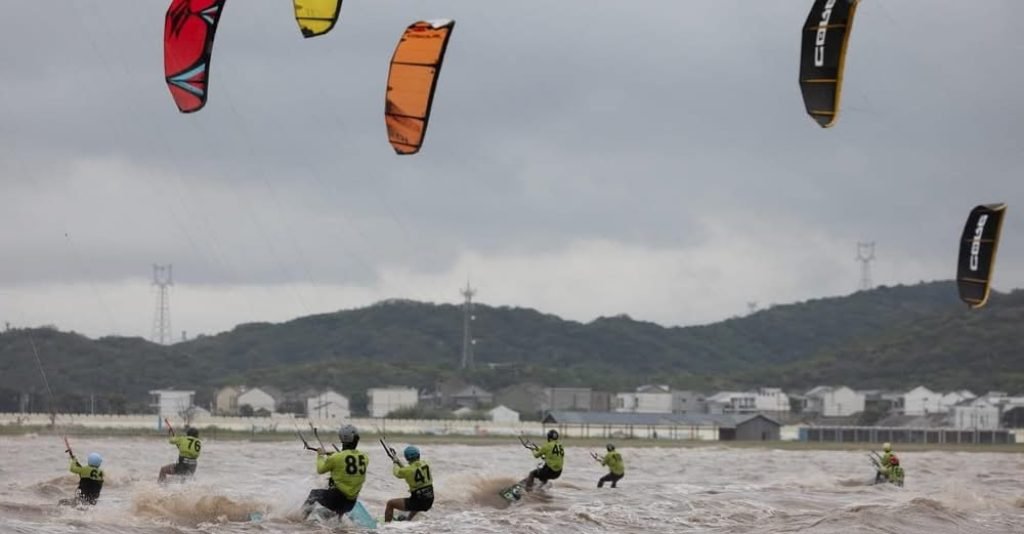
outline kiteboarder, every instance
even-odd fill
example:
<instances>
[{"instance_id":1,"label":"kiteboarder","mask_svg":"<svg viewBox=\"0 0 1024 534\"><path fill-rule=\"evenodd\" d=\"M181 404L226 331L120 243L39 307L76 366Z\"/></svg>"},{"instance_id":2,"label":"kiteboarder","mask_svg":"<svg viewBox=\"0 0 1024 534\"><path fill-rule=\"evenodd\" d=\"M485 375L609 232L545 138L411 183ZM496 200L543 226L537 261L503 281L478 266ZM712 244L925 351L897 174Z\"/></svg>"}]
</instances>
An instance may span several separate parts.
<instances>
[{"instance_id":1,"label":"kiteboarder","mask_svg":"<svg viewBox=\"0 0 1024 534\"><path fill-rule=\"evenodd\" d=\"M357 428L349 424L345 424L337 432L342 445L341 451L330 454L322 448L317 449L316 470L318 474L330 473L329 487L325 489L317 489L311 490L303 506L304 514L309 515L313 510L316 503L340 515L350 512L355 506L360 492L365 481L369 459L366 454L358 450L359 436Z\"/></svg>"},{"instance_id":2,"label":"kiteboarder","mask_svg":"<svg viewBox=\"0 0 1024 534\"><path fill-rule=\"evenodd\" d=\"M547 441L543 446L536 448L533 452L533 457L544 459L544 464L536 469L530 472L525 481L525 487L526 491L532 491L535 478L540 480L542 485L561 476L564 463L564 459L565 453L563 445L559 442L559 432L553 429L548 431L547 436Z\"/></svg>"},{"instance_id":3,"label":"kiteboarder","mask_svg":"<svg viewBox=\"0 0 1024 534\"><path fill-rule=\"evenodd\" d=\"M93 452L88 455L86 466L81 465L69 447L66 451L70 456L70 471L80 476L75 498L71 499L66 499L59 501L59 505L95 505L100 495L104 479L104 474L101 468L102 458L100 454Z\"/></svg>"},{"instance_id":4,"label":"kiteboarder","mask_svg":"<svg viewBox=\"0 0 1024 534\"><path fill-rule=\"evenodd\" d=\"M201 449L201 442L198 429L194 427L187 427L186 436L176 436L168 421L167 426L170 437L169 443L177 447L179 454L177 462L163 466L159 472L158 482L165 483L167 475L175 475L183 477L189 477L195 474Z\"/></svg>"},{"instance_id":5,"label":"kiteboarder","mask_svg":"<svg viewBox=\"0 0 1024 534\"><path fill-rule=\"evenodd\" d=\"M883 451L883 454L879 455L878 459L875 483L877 484L887 480L889 475L890 461L893 456L891 443L885 442L882 447Z\"/></svg>"},{"instance_id":6,"label":"kiteboarder","mask_svg":"<svg viewBox=\"0 0 1024 534\"><path fill-rule=\"evenodd\" d=\"M403 467L399 458L393 458L393 476L406 480L410 493L409 497L392 499L387 502L384 517L384 522L392 522L394 515L394 510L406 511L405 520L411 520L418 512L431 510L434 499L431 470L426 461L421 459L419 448L409 445L403 452L403 456L409 464Z\"/></svg>"},{"instance_id":7,"label":"kiteboarder","mask_svg":"<svg viewBox=\"0 0 1024 534\"><path fill-rule=\"evenodd\" d=\"M620 453L616 449L614 444L610 443L606 445L607 454L603 457L592 453L592 455L600 464L609 468L609 472L600 479L597 484L597 488L602 488L606 482L610 482L612 488L616 488L619 480L623 478L625 471L624 462Z\"/></svg>"}]
</instances>

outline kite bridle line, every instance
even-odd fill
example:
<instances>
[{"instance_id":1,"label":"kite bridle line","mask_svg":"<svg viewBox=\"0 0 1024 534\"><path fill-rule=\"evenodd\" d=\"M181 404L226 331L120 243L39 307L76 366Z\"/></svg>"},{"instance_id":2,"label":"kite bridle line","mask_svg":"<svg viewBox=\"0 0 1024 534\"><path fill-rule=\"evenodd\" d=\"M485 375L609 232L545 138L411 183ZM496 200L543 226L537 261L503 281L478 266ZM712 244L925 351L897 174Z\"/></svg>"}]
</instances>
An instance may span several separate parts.
<instances>
[{"instance_id":1,"label":"kite bridle line","mask_svg":"<svg viewBox=\"0 0 1024 534\"><path fill-rule=\"evenodd\" d=\"M322 450L323 450L326 454L327 450L322 440L319 435L317 427L311 422L309 422L309 425L313 431L316 438ZM336 452L341 452L336 445L332 443L332 446Z\"/></svg>"},{"instance_id":2,"label":"kite bridle line","mask_svg":"<svg viewBox=\"0 0 1024 534\"><path fill-rule=\"evenodd\" d=\"M310 445L306 439L302 434L298 426L293 417L292 422L295 429L297 435L302 442L305 449L316 452L318 450Z\"/></svg>"},{"instance_id":3,"label":"kite bridle line","mask_svg":"<svg viewBox=\"0 0 1024 534\"><path fill-rule=\"evenodd\" d=\"M38 350L33 337L31 331L28 331L28 339L45 387L47 392L51 418L51 425L55 425L56 417L56 408L54 400L54 396L43 367L41 361Z\"/></svg>"},{"instance_id":4,"label":"kite bridle line","mask_svg":"<svg viewBox=\"0 0 1024 534\"><path fill-rule=\"evenodd\" d=\"M41 361L39 353L30 328L27 332L30 345L48 395L48 401L50 410L51 426L55 427L57 414L53 393ZM62 435L66 450L73 459L74 457L67 439L66 434Z\"/></svg>"}]
</instances>

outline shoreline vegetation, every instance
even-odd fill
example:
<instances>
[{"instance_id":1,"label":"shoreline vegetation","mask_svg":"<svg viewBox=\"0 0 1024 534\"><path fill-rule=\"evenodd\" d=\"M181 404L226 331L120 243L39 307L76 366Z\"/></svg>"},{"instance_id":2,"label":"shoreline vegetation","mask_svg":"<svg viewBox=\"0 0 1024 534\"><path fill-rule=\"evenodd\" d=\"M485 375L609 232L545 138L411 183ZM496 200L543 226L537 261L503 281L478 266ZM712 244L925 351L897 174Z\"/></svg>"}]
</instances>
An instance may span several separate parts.
<instances>
[{"instance_id":1,"label":"shoreline vegetation","mask_svg":"<svg viewBox=\"0 0 1024 534\"><path fill-rule=\"evenodd\" d=\"M208 408L224 386L242 386L279 389L286 399L272 411L303 412L307 395L332 390L349 398L351 412L367 413L369 388L399 386L437 394L440 386L475 386L491 394L491 401L529 416L543 412L539 390L551 387L580 387L603 393L632 392L653 380L674 390L702 392L705 397L724 391L748 391L768 387L799 394L821 385L901 393L920 385L941 392L1024 392L1024 376L1017 356L1024 351L1020 325L1024 312L1024 290L995 294L984 310L967 310L957 298L955 281L941 281L889 287L768 307L746 315L710 324L685 327L664 326L619 315L579 323L533 309L475 304L476 329L487 332L488 341L473 370L461 370L459 361L463 306L389 299L367 307L300 317L280 323L247 323L217 334L161 346L140 338L106 336L95 339L51 327L0 331L0 413L34 412L136 414L153 410L150 391L173 384L188 385L195 393L194 404ZM886 415L886 406L877 406L857 422L871 424ZM582 407L594 412L611 409L603 398ZM47 388L40 380L39 362L50 374ZM983 352L985 365L977 365L979 349ZM41 360L33 363L34 345Z\"/></svg>"},{"instance_id":2,"label":"shoreline vegetation","mask_svg":"<svg viewBox=\"0 0 1024 534\"><path fill-rule=\"evenodd\" d=\"M742 449L816 450L848 451L871 450L879 448L881 444L858 442L758 441L682 440L640 438L616 438L612 440L620 447L700 448L715 447ZM72 425L43 426L33 425L0 425L0 437L36 436L43 437L122 437L150 439L165 439L165 431L131 428L97 428ZM519 445L515 436L482 436L478 435L389 433L385 436L390 442L399 443L413 442L426 445L458 445L481 446ZM251 431L231 430L211 427L202 429L202 438L214 441L283 442L299 440L294 430L268 431ZM901 451L912 452L936 451L960 452L1024 453L1024 444L956 444L894 443ZM602 448L610 439L596 438L565 437L565 441L568 446ZM376 440L380 435L373 429L367 429L361 432L364 438Z\"/></svg>"}]
</instances>

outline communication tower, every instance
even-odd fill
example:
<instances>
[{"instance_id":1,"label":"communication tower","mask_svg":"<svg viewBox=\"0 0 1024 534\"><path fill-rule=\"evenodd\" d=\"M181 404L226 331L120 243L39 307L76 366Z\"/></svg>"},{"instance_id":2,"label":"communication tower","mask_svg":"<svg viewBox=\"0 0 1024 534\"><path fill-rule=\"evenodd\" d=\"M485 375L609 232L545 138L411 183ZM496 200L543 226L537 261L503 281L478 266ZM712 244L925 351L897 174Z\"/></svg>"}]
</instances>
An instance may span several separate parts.
<instances>
[{"instance_id":1,"label":"communication tower","mask_svg":"<svg viewBox=\"0 0 1024 534\"><path fill-rule=\"evenodd\" d=\"M471 331L471 323L473 319L473 308L472 297L476 294L476 290L471 288L468 280L465 288L459 291L464 296L463 313L463 333L462 352L461 369L471 369L475 366L473 348L474 341Z\"/></svg>"},{"instance_id":2,"label":"communication tower","mask_svg":"<svg viewBox=\"0 0 1024 534\"><path fill-rule=\"evenodd\" d=\"M875 258L875 242L857 242L857 261L861 262L861 273L860 290L869 290L873 288L870 264Z\"/></svg>"},{"instance_id":3,"label":"communication tower","mask_svg":"<svg viewBox=\"0 0 1024 534\"><path fill-rule=\"evenodd\" d=\"M172 272L172 265L159 265L153 264L153 280L152 285L157 287L157 297L152 329L152 341L162 345L170 343L172 334L169 301L169 287L173 285Z\"/></svg>"}]
</instances>

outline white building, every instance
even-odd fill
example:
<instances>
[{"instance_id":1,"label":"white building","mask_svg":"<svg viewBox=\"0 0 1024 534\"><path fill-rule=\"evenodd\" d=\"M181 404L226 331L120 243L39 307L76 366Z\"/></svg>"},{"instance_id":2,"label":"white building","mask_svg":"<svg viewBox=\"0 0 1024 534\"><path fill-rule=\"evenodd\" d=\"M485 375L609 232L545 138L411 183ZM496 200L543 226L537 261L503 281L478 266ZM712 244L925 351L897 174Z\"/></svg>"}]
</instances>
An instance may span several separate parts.
<instances>
[{"instance_id":1,"label":"white building","mask_svg":"<svg viewBox=\"0 0 1024 534\"><path fill-rule=\"evenodd\" d=\"M711 411L716 414L749 414L756 412L756 399L754 395L746 392L730 391L721 391L707 398Z\"/></svg>"},{"instance_id":2,"label":"white building","mask_svg":"<svg viewBox=\"0 0 1024 534\"><path fill-rule=\"evenodd\" d=\"M1002 409L1011 406L1017 406L1024 405L1024 397L1020 396L1008 396L1005 392L997 391L990 391L978 399L987 402Z\"/></svg>"},{"instance_id":3,"label":"white building","mask_svg":"<svg viewBox=\"0 0 1024 534\"><path fill-rule=\"evenodd\" d=\"M811 413L817 413L827 417L847 417L864 411L865 405L865 395L845 386L834 387L830 386L818 386L805 393L804 412Z\"/></svg>"},{"instance_id":4,"label":"white building","mask_svg":"<svg viewBox=\"0 0 1024 534\"><path fill-rule=\"evenodd\" d=\"M418 403L418 393L416 389L411 388L393 387L387 388L371 388L367 390L369 417L384 417L396 410L415 407Z\"/></svg>"},{"instance_id":5,"label":"white building","mask_svg":"<svg viewBox=\"0 0 1024 534\"><path fill-rule=\"evenodd\" d=\"M498 423L516 423L520 422L519 413L502 405L500 405L488 411L491 421Z\"/></svg>"},{"instance_id":6,"label":"white building","mask_svg":"<svg viewBox=\"0 0 1024 534\"><path fill-rule=\"evenodd\" d=\"M153 401L151 405L156 408L160 419L181 417L194 406L194 391L174 390L153 390L148 392L152 397Z\"/></svg>"},{"instance_id":7,"label":"white building","mask_svg":"<svg viewBox=\"0 0 1024 534\"><path fill-rule=\"evenodd\" d=\"M307 418L321 420L338 419L338 420L351 418L350 406L348 398L332 390L326 390L306 399L306 410Z\"/></svg>"},{"instance_id":8,"label":"white building","mask_svg":"<svg viewBox=\"0 0 1024 534\"><path fill-rule=\"evenodd\" d=\"M923 386L919 386L904 394L904 400L903 407L904 415L921 415L941 413L945 412L941 407L942 395L931 390Z\"/></svg>"},{"instance_id":9,"label":"white building","mask_svg":"<svg viewBox=\"0 0 1024 534\"><path fill-rule=\"evenodd\" d=\"M790 397L779 388L762 388L755 391L738 392L732 391L719 392L707 399L709 404L716 405L715 412L726 414L781 413L791 412Z\"/></svg>"},{"instance_id":10,"label":"white building","mask_svg":"<svg viewBox=\"0 0 1024 534\"><path fill-rule=\"evenodd\" d=\"M781 413L787 413L791 412L791 406L790 397L779 388L760 388L754 392L755 398L755 406L758 413L766 412Z\"/></svg>"},{"instance_id":11,"label":"white building","mask_svg":"<svg viewBox=\"0 0 1024 534\"><path fill-rule=\"evenodd\" d=\"M218 390L215 395L214 404L214 409L218 414L225 415L237 415L238 411L238 405L237 400L239 395L244 391L244 387L234 386L227 386Z\"/></svg>"},{"instance_id":12,"label":"white building","mask_svg":"<svg viewBox=\"0 0 1024 534\"><path fill-rule=\"evenodd\" d=\"M245 391L238 396L236 402L238 407L249 406L255 412L262 410L266 410L267 412L274 413L276 409L276 401L275 397L266 391L260 388L253 388Z\"/></svg>"},{"instance_id":13,"label":"white building","mask_svg":"<svg viewBox=\"0 0 1024 534\"><path fill-rule=\"evenodd\" d=\"M635 392L621 393L616 394L616 400L614 411L632 413L673 413L673 395L669 387L662 385L646 385L638 388Z\"/></svg>"},{"instance_id":14,"label":"white building","mask_svg":"<svg viewBox=\"0 0 1024 534\"><path fill-rule=\"evenodd\" d=\"M982 399L977 400L967 400L958 405L953 408L953 426L958 429L965 430L994 430L999 428L1000 424L1000 411L998 407Z\"/></svg>"},{"instance_id":15,"label":"white building","mask_svg":"<svg viewBox=\"0 0 1024 534\"><path fill-rule=\"evenodd\" d=\"M945 412L953 410L958 405L966 401L973 400L978 397L968 390L961 390L947 393L942 395L939 401L939 407L940 411Z\"/></svg>"}]
</instances>

